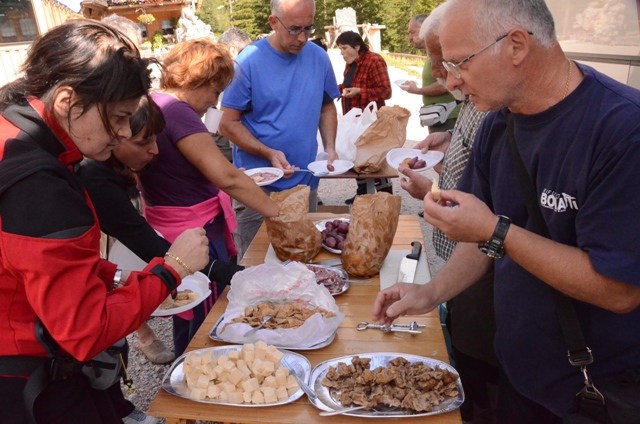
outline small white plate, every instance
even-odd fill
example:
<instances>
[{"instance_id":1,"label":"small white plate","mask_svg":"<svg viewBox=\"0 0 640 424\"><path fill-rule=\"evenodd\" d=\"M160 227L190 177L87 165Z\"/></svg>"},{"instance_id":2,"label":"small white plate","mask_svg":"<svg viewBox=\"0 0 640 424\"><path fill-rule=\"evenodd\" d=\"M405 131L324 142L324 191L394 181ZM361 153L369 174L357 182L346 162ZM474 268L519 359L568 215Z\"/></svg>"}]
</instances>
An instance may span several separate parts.
<instances>
[{"instance_id":1,"label":"small white plate","mask_svg":"<svg viewBox=\"0 0 640 424\"><path fill-rule=\"evenodd\" d=\"M206 298L210 296L211 292L209 288L209 280L205 275L200 272L196 272L196 273L183 279L181 284L178 288L179 292L188 289L200 294L199 298L188 304L180 307L168 309L157 309L150 315L156 317L164 317L173 315L188 311L203 302Z\"/></svg>"},{"instance_id":2,"label":"small white plate","mask_svg":"<svg viewBox=\"0 0 640 424\"><path fill-rule=\"evenodd\" d=\"M255 174L268 172L276 175L277 177L271 180L266 181L256 182L257 186L264 186L269 185L279 180L284 174L283 170L273 167L262 167L258 168L255 168L243 171L244 173L250 177L254 176Z\"/></svg>"},{"instance_id":3,"label":"small white plate","mask_svg":"<svg viewBox=\"0 0 640 424\"><path fill-rule=\"evenodd\" d=\"M409 86L408 82L415 82L414 80L410 79L402 79L394 81L395 84L402 88L408 88Z\"/></svg>"},{"instance_id":4,"label":"small white plate","mask_svg":"<svg viewBox=\"0 0 640 424\"><path fill-rule=\"evenodd\" d=\"M419 169L413 169L417 172L422 172L432 168L440 162L444 158L444 153L439 151L428 151L423 154L420 149L397 148L389 151L386 156L387 163L392 167L397 170L402 161L408 158L418 157L426 162L426 166Z\"/></svg>"},{"instance_id":5,"label":"small white plate","mask_svg":"<svg viewBox=\"0 0 640 424\"><path fill-rule=\"evenodd\" d=\"M332 176L339 175L343 174L349 170L354 166L353 162L345 160L335 160L333 163L334 171L328 172L327 165L327 160L322 160L313 162L308 165L308 169L315 173L326 172L330 173L326 176Z\"/></svg>"}]
</instances>

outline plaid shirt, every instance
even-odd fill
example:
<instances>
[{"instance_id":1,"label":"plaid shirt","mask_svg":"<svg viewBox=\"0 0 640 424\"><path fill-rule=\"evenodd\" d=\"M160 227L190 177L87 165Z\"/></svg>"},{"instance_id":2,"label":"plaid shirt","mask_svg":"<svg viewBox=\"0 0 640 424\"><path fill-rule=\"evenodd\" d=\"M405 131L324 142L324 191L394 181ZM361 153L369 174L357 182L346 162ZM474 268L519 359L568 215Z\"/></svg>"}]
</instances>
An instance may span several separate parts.
<instances>
[{"instance_id":1,"label":"plaid shirt","mask_svg":"<svg viewBox=\"0 0 640 424\"><path fill-rule=\"evenodd\" d=\"M386 63L384 59L378 54L369 51L356 57L356 71L349 87L360 88L361 92L360 96L349 99L341 98L343 113L345 114L352 108L358 108L363 109L372 101L376 101L378 108L385 105L385 99L390 99L392 94L392 90ZM347 75L349 67L348 63L344 69L343 77ZM338 85L341 92L345 88L343 83ZM348 99L348 108L346 104Z\"/></svg>"},{"instance_id":2,"label":"plaid shirt","mask_svg":"<svg viewBox=\"0 0 640 424\"><path fill-rule=\"evenodd\" d=\"M443 162L443 166L439 181L439 187L443 190L448 190L455 189L460 178L466 166L471 153L476 133L487 113L478 111L471 102L465 101L461 109L454 128L450 145L445 155ZM447 238L438 228L434 228L433 235L433 241L436 253L440 257L445 260L448 260L455 249L456 243Z\"/></svg>"}]
</instances>

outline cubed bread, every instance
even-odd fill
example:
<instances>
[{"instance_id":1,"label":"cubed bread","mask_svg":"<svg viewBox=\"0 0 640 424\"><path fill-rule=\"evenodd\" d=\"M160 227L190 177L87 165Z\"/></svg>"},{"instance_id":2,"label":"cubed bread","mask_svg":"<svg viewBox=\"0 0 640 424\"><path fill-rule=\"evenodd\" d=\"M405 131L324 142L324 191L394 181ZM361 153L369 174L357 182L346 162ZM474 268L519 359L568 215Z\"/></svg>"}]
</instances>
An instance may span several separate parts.
<instances>
[{"instance_id":1,"label":"cubed bread","mask_svg":"<svg viewBox=\"0 0 640 424\"><path fill-rule=\"evenodd\" d=\"M229 393L228 398L229 396L229 402L235 404L241 404L244 402L243 393L242 391L237 391Z\"/></svg>"},{"instance_id":2,"label":"cubed bread","mask_svg":"<svg viewBox=\"0 0 640 424\"><path fill-rule=\"evenodd\" d=\"M265 377L264 384L268 387L276 388L278 387L277 382L275 377L271 375Z\"/></svg>"},{"instance_id":3,"label":"cubed bread","mask_svg":"<svg viewBox=\"0 0 640 424\"><path fill-rule=\"evenodd\" d=\"M205 389L199 388L192 388L190 392L189 397L195 400L204 400L205 397L207 392L206 387Z\"/></svg>"},{"instance_id":4,"label":"cubed bread","mask_svg":"<svg viewBox=\"0 0 640 424\"><path fill-rule=\"evenodd\" d=\"M210 380L206 375L202 374L200 374L197 381L196 382L196 388L205 389L209 386L209 382Z\"/></svg>"},{"instance_id":5,"label":"cubed bread","mask_svg":"<svg viewBox=\"0 0 640 424\"><path fill-rule=\"evenodd\" d=\"M279 401L283 401L288 399L289 397L288 391L287 391L286 387L282 386L276 389L276 393L278 400Z\"/></svg>"},{"instance_id":6,"label":"cubed bread","mask_svg":"<svg viewBox=\"0 0 640 424\"><path fill-rule=\"evenodd\" d=\"M234 385L238 385L244 378L245 376L241 371L236 368L235 367L229 375L229 382L233 383Z\"/></svg>"},{"instance_id":7,"label":"cubed bread","mask_svg":"<svg viewBox=\"0 0 640 424\"><path fill-rule=\"evenodd\" d=\"M219 396L221 392L220 388L216 385L211 385L207 387L207 392L206 396L211 399L217 399Z\"/></svg>"},{"instance_id":8,"label":"cubed bread","mask_svg":"<svg viewBox=\"0 0 640 424\"><path fill-rule=\"evenodd\" d=\"M242 387L245 392L252 392L258 390L260 387L260 383L259 383L257 378L252 378L243 382L242 383Z\"/></svg>"},{"instance_id":9,"label":"cubed bread","mask_svg":"<svg viewBox=\"0 0 640 424\"><path fill-rule=\"evenodd\" d=\"M256 404L264 404L265 402L264 397L261 391L259 390L257 390L253 392L251 400L251 403Z\"/></svg>"},{"instance_id":10,"label":"cubed bread","mask_svg":"<svg viewBox=\"0 0 640 424\"><path fill-rule=\"evenodd\" d=\"M278 401L276 393L276 389L269 387L264 390L264 399L265 403L275 403Z\"/></svg>"}]
</instances>

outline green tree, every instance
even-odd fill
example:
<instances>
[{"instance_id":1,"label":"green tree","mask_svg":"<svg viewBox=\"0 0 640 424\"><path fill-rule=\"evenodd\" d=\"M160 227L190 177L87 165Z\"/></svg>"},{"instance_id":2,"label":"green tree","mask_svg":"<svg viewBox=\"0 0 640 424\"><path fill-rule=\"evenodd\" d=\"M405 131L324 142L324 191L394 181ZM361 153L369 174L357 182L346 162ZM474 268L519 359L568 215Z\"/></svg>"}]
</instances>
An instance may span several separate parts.
<instances>
[{"instance_id":1,"label":"green tree","mask_svg":"<svg viewBox=\"0 0 640 424\"><path fill-rule=\"evenodd\" d=\"M270 13L270 0L236 0L233 4L232 24L246 33L251 39L255 39L258 35L270 33L271 29L268 20Z\"/></svg>"},{"instance_id":2,"label":"green tree","mask_svg":"<svg viewBox=\"0 0 640 424\"><path fill-rule=\"evenodd\" d=\"M210 25L212 30L217 37L219 37L221 33L225 31L230 27L228 3L228 0L204 0L201 9L196 12L196 16L206 24Z\"/></svg>"},{"instance_id":3,"label":"green tree","mask_svg":"<svg viewBox=\"0 0 640 424\"><path fill-rule=\"evenodd\" d=\"M393 52L419 54L424 54L424 51L416 51L410 44L408 40L407 29L410 19L417 14L429 13L435 8L446 0L388 0L385 4L385 9L384 13L385 19L384 24L386 28L382 33L382 44L383 48Z\"/></svg>"}]
</instances>

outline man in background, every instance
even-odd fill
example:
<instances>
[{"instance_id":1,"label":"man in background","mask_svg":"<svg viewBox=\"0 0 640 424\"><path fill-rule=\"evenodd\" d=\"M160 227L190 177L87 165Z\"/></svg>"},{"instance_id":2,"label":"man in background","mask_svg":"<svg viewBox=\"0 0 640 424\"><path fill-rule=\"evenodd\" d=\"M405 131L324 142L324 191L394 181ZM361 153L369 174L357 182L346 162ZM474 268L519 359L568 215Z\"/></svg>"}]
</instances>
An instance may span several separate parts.
<instances>
[{"instance_id":1,"label":"man in background","mask_svg":"<svg viewBox=\"0 0 640 424\"><path fill-rule=\"evenodd\" d=\"M422 87L418 88L414 81L408 81L406 85L401 88L409 93L414 94L422 95L423 99L423 106L433 105L439 103L450 103L456 101L449 91L442 85L437 82L436 78L432 75L430 59L427 57L423 68L422 77ZM425 40L419 36L420 29L428 14L419 14L411 19L408 26L408 30L409 40L413 47L419 50L426 50ZM444 132L453 128L461 106L459 104L451 113L448 118L443 124L428 126L429 134L436 132Z\"/></svg>"},{"instance_id":2,"label":"man in background","mask_svg":"<svg viewBox=\"0 0 640 424\"><path fill-rule=\"evenodd\" d=\"M231 57L235 60L245 47L251 44L251 39L240 29L233 27L225 31L219 38L218 42L224 44L228 47ZM226 158L233 164L232 143L218 132L212 135L217 146ZM221 103L224 93L221 93L219 100Z\"/></svg>"},{"instance_id":3,"label":"man in background","mask_svg":"<svg viewBox=\"0 0 640 424\"><path fill-rule=\"evenodd\" d=\"M220 133L234 143L234 166L250 169L260 167L274 167L282 170L285 177L270 185L262 187L267 193L289 189L301 184L310 186L309 208L311 212L317 211L317 190L320 179L307 172L296 172L297 168L306 169L316 158L318 148L317 135L318 129L330 164L339 157L334 149L337 126L337 111L333 100L340 96L334 72L328 54L320 47L307 41L314 32L315 4L313 0L271 0L271 12L269 22L273 32L265 38L257 41L246 48L237 58L238 70L232 83L225 91L221 109L225 112L220 125ZM263 222L262 215L235 201L234 208L238 224L234 237L240 260Z\"/></svg>"}]
</instances>

